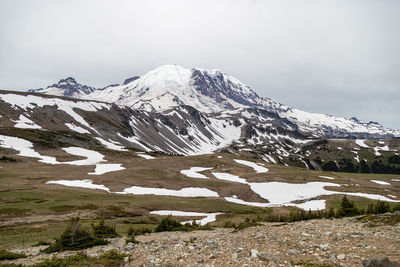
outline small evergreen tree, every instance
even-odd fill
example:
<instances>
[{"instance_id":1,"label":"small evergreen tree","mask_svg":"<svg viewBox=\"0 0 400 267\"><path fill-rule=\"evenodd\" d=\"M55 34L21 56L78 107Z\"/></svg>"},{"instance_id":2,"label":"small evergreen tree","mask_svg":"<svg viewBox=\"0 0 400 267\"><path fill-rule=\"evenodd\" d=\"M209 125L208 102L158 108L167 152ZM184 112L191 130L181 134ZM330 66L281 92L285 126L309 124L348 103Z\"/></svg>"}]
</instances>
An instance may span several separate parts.
<instances>
[{"instance_id":1,"label":"small evergreen tree","mask_svg":"<svg viewBox=\"0 0 400 267\"><path fill-rule=\"evenodd\" d=\"M344 197L342 199L340 208L337 215L339 216L337 217L353 216L358 214L358 211L356 207L355 206L354 202L353 202L349 200L348 199L346 195L344 195Z\"/></svg>"},{"instance_id":2,"label":"small evergreen tree","mask_svg":"<svg viewBox=\"0 0 400 267\"><path fill-rule=\"evenodd\" d=\"M105 222L103 217L101 217L99 223L97 224L92 223L91 226L93 230L93 234L95 237L106 238L111 238L120 236L116 233L115 226L116 225L110 225L106 223Z\"/></svg>"},{"instance_id":3,"label":"small evergreen tree","mask_svg":"<svg viewBox=\"0 0 400 267\"><path fill-rule=\"evenodd\" d=\"M363 173L370 173L371 171L371 170L366 161L363 159L362 161L361 159L360 166L360 172Z\"/></svg>"},{"instance_id":4,"label":"small evergreen tree","mask_svg":"<svg viewBox=\"0 0 400 267\"><path fill-rule=\"evenodd\" d=\"M64 251L69 250L79 250L99 245L103 245L109 243L102 238L96 237L93 236L88 229L82 228L79 217L77 217L72 219L67 227L58 239L57 237L56 239L57 240L42 252L48 253Z\"/></svg>"},{"instance_id":5,"label":"small evergreen tree","mask_svg":"<svg viewBox=\"0 0 400 267\"><path fill-rule=\"evenodd\" d=\"M156 227L155 232L172 231L177 229L181 227L181 224L175 220L172 219L172 216L169 215L169 216L163 218L159 225Z\"/></svg>"}]
</instances>

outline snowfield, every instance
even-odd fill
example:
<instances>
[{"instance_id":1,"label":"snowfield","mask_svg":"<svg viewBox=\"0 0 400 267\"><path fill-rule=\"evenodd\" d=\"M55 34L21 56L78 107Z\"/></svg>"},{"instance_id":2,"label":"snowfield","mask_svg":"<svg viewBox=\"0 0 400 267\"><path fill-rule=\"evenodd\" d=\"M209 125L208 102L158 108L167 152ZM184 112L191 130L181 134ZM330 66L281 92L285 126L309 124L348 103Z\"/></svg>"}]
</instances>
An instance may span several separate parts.
<instances>
[{"instance_id":1,"label":"snowfield","mask_svg":"<svg viewBox=\"0 0 400 267\"><path fill-rule=\"evenodd\" d=\"M15 137L6 136L0 135L0 146L6 148L17 150L19 153L16 155L27 157L38 158L40 162L54 165L63 164L81 166L92 165L96 165L95 171L88 174L95 175L99 175L104 174L108 172L121 170L126 169L120 165L122 164L99 164L100 162L104 162L104 156L99 152L86 149L78 147L61 148L66 152L70 154L78 156L85 157L85 159L73 161L64 162L60 162L54 157L48 156L44 156L37 152L33 148L33 144L27 140Z\"/></svg>"},{"instance_id":2,"label":"snowfield","mask_svg":"<svg viewBox=\"0 0 400 267\"><path fill-rule=\"evenodd\" d=\"M72 187L76 187L92 189L96 189L103 190L107 192L111 192L109 191L111 190L103 185L93 184L91 180L59 180L55 181L49 181L45 183L48 184L55 184L67 186Z\"/></svg>"},{"instance_id":3,"label":"snowfield","mask_svg":"<svg viewBox=\"0 0 400 267\"><path fill-rule=\"evenodd\" d=\"M42 155L37 152L33 149L33 144L30 142L24 139L20 138L1 135L0 136L0 145L1 147L13 149L19 152L17 155L27 157L38 158L40 163L41 162L51 164L58 164L58 163L55 157L45 156Z\"/></svg>"},{"instance_id":4,"label":"snowfield","mask_svg":"<svg viewBox=\"0 0 400 267\"><path fill-rule=\"evenodd\" d=\"M212 222L216 221L216 216L223 214L224 213L205 213L193 212L177 211L166 210L162 210L158 211L152 211L148 213L157 215L166 216L170 215L173 216L194 217L206 217L204 218L205 219L195 220L196 224L197 224L202 226ZM186 221L181 223L181 224L192 223L192 221Z\"/></svg>"},{"instance_id":5,"label":"snowfield","mask_svg":"<svg viewBox=\"0 0 400 267\"><path fill-rule=\"evenodd\" d=\"M155 188L136 186L131 186L133 187L126 188L121 192L115 192L118 194L123 194L146 195L160 195L164 196L187 197L219 197L218 193L205 188L201 188L193 187L183 188L179 190L166 189L162 188Z\"/></svg>"}]
</instances>

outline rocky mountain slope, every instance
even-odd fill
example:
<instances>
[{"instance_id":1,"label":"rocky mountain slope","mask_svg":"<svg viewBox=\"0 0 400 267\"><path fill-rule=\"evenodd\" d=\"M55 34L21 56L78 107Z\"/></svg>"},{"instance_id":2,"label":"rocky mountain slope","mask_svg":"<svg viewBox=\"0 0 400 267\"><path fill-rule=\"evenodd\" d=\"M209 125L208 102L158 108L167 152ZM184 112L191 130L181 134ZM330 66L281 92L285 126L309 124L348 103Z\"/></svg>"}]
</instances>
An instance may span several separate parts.
<instances>
[{"instance_id":1,"label":"rocky mountain slope","mask_svg":"<svg viewBox=\"0 0 400 267\"><path fill-rule=\"evenodd\" d=\"M374 138L400 136L400 131L388 129L375 122L362 122L355 118L347 119L324 114L315 114L292 108L267 98L259 96L245 84L237 79L219 70L208 70L196 68L188 69L175 65L165 65L149 72L140 77L135 77L128 79L121 85L111 85L101 89L96 89L76 83L72 78L68 78L44 89L30 90L34 92L64 96L73 96L78 98L95 100L122 105L151 112L164 110L181 105L189 105L203 113L213 113L242 108L253 108L266 110L290 121L298 126L300 130L311 133L316 137L343 138Z\"/></svg>"}]
</instances>

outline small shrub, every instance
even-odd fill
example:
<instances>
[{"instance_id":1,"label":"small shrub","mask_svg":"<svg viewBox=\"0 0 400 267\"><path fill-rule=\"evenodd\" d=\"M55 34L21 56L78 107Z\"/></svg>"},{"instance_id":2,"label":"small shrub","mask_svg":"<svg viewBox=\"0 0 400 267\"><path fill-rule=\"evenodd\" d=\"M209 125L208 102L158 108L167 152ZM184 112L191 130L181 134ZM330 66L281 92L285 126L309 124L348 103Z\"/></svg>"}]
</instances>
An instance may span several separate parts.
<instances>
[{"instance_id":1,"label":"small shrub","mask_svg":"<svg viewBox=\"0 0 400 267\"><path fill-rule=\"evenodd\" d=\"M63 267L72 266L76 267L85 266L103 266L114 267L121 266L123 262L124 257L128 255L119 253L115 250L112 250L98 257L89 257L83 253L79 253L76 255L65 258L58 258L54 257L51 259L44 260L44 261L37 264L33 265L33 267Z\"/></svg>"},{"instance_id":2,"label":"small shrub","mask_svg":"<svg viewBox=\"0 0 400 267\"><path fill-rule=\"evenodd\" d=\"M156 227L155 232L172 231L177 231L177 229L181 227L181 224L175 220L172 219L172 216L166 216L168 217L164 217L158 226Z\"/></svg>"},{"instance_id":3,"label":"small shrub","mask_svg":"<svg viewBox=\"0 0 400 267\"><path fill-rule=\"evenodd\" d=\"M20 253L16 253L8 251L4 249L1 249L0 252L0 260L12 260L21 258L25 258L28 257L24 254Z\"/></svg>"},{"instance_id":4,"label":"small shrub","mask_svg":"<svg viewBox=\"0 0 400 267\"><path fill-rule=\"evenodd\" d=\"M6 156L2 156L0 159L0 161L15 162L19 161L18 160L14 158Z\"/></svg>"},{"instance_id":5,"label":"small shrub","mask_svg":"<svg viewBox=\"0 0 400 267\"><path fill-rule=\"evenodd\" d=\"M213 228L212 227L208 225L200 226L194 221L191 223L187 223L183 225L177 221L172 219L172 218L169 214L169 216L163 218L162 220L156 228L154 232L172 231L184 231L205 230L210 230Z\"/></svg>"},{"instance_id":6,"label":"small shrub","mask_svg":"<svg viewBox=\"0 0 400 267\"><path fill-rule=\"evenodd\" d=\"M111 238L120 236L116 233L115 226L116 225L110 225L106 223L105 224L104 218L101 218L98 224L96 224L92 223L91 225L93 232L94 237L103 238Z\"/></svg>"},{"instance_id":7,"label":"small shrub","mask_svg":"<svg viewBox=\"0 0 400 267\"><path fill-rule=\"evenodd\" d=\"M346 195L344 195L342 199L340 209L338 210L337 217L354 216L359 214L359 212L355 206L354 202L348 200Z\"/></svg>"},{"instance_id":8,"label":"small shrub","mask_svg":"<svg viewBox=\"0 0 400 267\"><path fill-rule=\"evenodd\" d=\"M152 229L151 229L147 227L141 227L137 228L129 227L127 232L128 236L132 236L132 235L134 236L143 235L147 233L151 233L153 232Z\"/></svg>"},{"instance_id":9,"label":"small shrub","mask_svg":"<svg viewBox=\"0 0 400 267\"><path fill-rule=\"evenodd\" d=\"M46 253L58 252L68 250L79 250L99 245L103 245L109 243L102 238L93 236L88 229L82 229L81 227L80 220L77 216L77 218L72 219L70 223L64 231L59 238L56 239L55 243L52 244L47 248L42 251Z\"/></svg>"},{"instance_id":10,"label":"small shrub","mask_svg":"<svg viewBox=\"0 0 400 267\"><path fill-rule=\"evenodd\" d=\"M243 222L239 224L235 227L235 230L243 230L243 229L255 226L258 226L259 224L254 222L246 221L244 222Z\"/></svg>"},{"instance_id":11,"label":"small shrub","mask_svg":"<svg viewBox=\"0 0 400 267\"><path fill-rule=\"evenodd\" d=\"M225 228L236 228L236 224L234 222L230 221L226 221L223 226Z\"/></svg>"}]
</instances>

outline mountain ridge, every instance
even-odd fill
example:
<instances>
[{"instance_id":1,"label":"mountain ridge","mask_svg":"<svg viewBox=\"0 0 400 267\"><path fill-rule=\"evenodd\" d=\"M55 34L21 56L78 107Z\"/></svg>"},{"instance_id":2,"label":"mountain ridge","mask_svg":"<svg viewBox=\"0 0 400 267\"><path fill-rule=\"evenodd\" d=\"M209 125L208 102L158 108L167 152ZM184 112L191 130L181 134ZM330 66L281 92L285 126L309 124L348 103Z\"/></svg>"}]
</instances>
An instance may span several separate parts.
<instances>
[{"instance_id":1,"label":"mountain ridge","mask_svg":"<svg viewBox=\"0 0 400 267\"><path fill-rule=\"evenodd\" d=\"M122 84L109 86L99 89L75 83L66 88L56 84L43 89L30 90L30 92L71 96L82 99L96 100L126 106L151 112L167 110L172 107L182 105L189 105L204 113L215 113L242 108L260 108L276 114L297 124L301 130L315 133L315 137L342 138L347 138L351 136L376 138L400 136L400 131L386 128L375 122L363 122L355 118L348 119L325 114L311 113L290 107L265 97L261 97L249 87L239 80L219 70L209 70L198 68L187 69L177 65L165 65L148 72L141 77L137 76L126 79ZM60 80L59 84L64 82Z\"/></svg>"}]
</instances>

